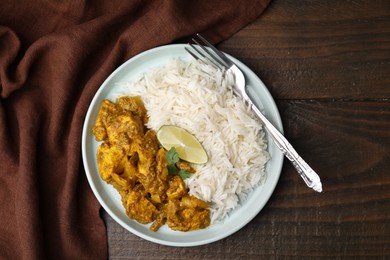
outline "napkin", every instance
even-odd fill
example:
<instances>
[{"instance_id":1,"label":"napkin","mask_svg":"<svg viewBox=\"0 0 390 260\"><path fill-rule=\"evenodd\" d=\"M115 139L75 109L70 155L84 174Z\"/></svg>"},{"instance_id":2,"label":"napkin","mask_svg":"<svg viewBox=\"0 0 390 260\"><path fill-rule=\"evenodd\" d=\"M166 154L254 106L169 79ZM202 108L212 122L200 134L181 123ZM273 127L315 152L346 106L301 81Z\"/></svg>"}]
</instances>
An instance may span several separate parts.
<instances>
[{"instance_id":1,"label":"napkin","mask_svg":"<svg viewBox=\"0 0 390 260\"><path fill-rule=\"evenodd\" d=\"M87 109L94 95L105 78L122 63L140 52L160 45L182 42L198 31L215 44L229 37L259 16L271 0L256 0L230 1L224 0L204 1L192 0L187 1L161 0L149 1L99 0L91 1L53 0L37 1L3 0L0 9L0 232L0 259L107 259L107 246L106 227L100 215L100 206L93 194L85 175L81 155L81 138L82 128Z\"/></svg>"}]
</instances>

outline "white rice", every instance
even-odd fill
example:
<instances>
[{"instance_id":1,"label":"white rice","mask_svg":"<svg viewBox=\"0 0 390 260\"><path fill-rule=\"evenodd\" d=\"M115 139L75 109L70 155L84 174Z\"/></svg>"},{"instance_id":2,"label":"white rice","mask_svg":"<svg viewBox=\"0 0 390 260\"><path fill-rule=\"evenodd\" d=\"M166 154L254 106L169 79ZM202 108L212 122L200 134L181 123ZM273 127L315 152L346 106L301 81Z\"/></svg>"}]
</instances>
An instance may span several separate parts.
<instances>
[{"instance_id":1,"label":"white rice","mask_svg":"<svg viewBox=\"0 0 390 260\"><path fill-rule=\"evenodd\" d=\"M211 206L211 223L220 222L230 211L238 206L240 202L244 201L248 193L255 187L262 184L266 177L264 169L269 156L262 126L246 105L229 90L227 81L223 80L222 72L213 67L196 61L186 62L179 59L174 59L164 66L151 69L134 82L126 82L128 91L127 95L137 95L141 96L150 117L148 127L156 131L163 125L175 125L185 129L194 135L201 142L209 157L208 164L195 166L198 172L186 181L192 195L209 202Z\"/></svg>"}]
</instances>

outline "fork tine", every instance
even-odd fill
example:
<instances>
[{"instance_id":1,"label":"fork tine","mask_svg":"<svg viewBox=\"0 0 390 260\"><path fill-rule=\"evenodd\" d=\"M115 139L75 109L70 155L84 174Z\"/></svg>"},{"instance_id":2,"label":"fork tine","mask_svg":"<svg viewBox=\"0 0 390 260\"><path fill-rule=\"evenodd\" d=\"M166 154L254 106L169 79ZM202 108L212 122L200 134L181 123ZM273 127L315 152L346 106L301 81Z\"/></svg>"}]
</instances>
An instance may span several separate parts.
<instances>
[{"instance_id":1,"label":"fork tine","mask_svg":"<svg viewBox=\"0 0 390 260\"><path fill-rule=\"evenodd\" d=\"M188 48L186 47L184 47L185 49L193 58L197 60L201 60L201 58L199 57ZM193 49L195 47L191 46L191 43L190 45Z\"/></svg>"},{"instance_id":2,"label":"fork tine","mask_svg":"<svg viewBox=\"0 0 390 260\"><path fill-rule=\"evenodd\" d=\"M202 56L206 58L210 61L214 63L212 64L217 65L214 62L220 63L219 64L223 67L227 68L230 66L227 64L222 60L216 56L201 44L196 40L194 39L192 39L197 46L199 47L206 53L211 57L211 59L205 55L202 54ZM199 53L200 53L198 49L196 49L193 45L192 47ZM218 66L216 67L221 67L219 66Z\"/></svg>"},{"instance_id":3,"label":"fork tine","mask_svg":"<svg viewBox=\"0 0 390 260\"><path fill-rule=\"evenodd\" d=\"M227 67L230 67L235 64L222 52L220 51L216 48L208 41L198 33L196 34L201 41L214 51L215 54L218 55L219 59L226 63Z\"/></svg>"},{"instance_id":4,"label":"fork tine","mask_svg":"<svg viewBox=\"0 0 390 260\"><path fill-rule=\"evenodd\" d=\"M220 69L223 70L224 67L225 69L225 65L221 63L218 64L216 63L211 59L205 55L193 45L194 44L189 43L190 47L195 51L203 58L207 59L211 64ZM202 61L204 61L203 60L187 48L185 46L185 48L190 54L192 56L196 59ZM203 48L205 47L201 46L199 47L203 47ZM205 51L207 51L206 49Z\"/></svg>"}]
</instances>

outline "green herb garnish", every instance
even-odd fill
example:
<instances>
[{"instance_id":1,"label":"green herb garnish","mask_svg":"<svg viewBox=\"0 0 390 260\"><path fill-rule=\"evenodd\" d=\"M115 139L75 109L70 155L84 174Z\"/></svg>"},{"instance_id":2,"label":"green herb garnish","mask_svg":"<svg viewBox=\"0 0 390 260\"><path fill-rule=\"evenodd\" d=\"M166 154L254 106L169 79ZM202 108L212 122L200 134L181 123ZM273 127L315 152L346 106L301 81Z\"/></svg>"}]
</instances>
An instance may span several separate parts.
<instances>
[{"instance_id":1,"label":"green herb garnish","mask_svg":"<svg viewBox=\"0 0 390 260\"><path fill-rule=\"evenodd\" d=\"M180 176L184 180L190 177L191 175L191 173L186 170L181 169L180 171L176 166L176 163L179 162L179 157L176 151L176 147L172 147L166 154L165 156L168 163L167 167L169 176L170 175L174 175L176 174Z\"/></svg>"},{"instance_id":2,"label":"green herb garnish","mask_svg":"<svg viewBox=\"0 0 390 260\"><path fill-rule=\"evenodd\" d=\"M184 180L188 178L191 177L191 173L186 170L183 170L183 169L179 171L178 174L178 175L182 177L183 181Z\"/></svg>"},{"instance_id":3,"label":"green herb garnish","mask_svg":"<svg viewBox=\"0 0 390 260\"><path fill-rule=\"evenodd\" d=\"M166 153L166 158L169 165L175 164L179 161L179 157L176 151L176 149L177 148L173 147Z\"/></svg>"}]
</instances>

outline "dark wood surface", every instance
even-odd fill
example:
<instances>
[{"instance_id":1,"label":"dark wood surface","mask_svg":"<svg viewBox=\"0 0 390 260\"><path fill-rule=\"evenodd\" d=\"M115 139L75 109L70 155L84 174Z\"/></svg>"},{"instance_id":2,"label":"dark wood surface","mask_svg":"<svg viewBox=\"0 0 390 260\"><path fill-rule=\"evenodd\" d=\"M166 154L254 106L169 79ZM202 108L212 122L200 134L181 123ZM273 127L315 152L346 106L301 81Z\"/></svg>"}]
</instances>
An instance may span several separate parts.
<instances>
[{"instance_id":1,"label":"dark wood surface","mask_svg":"<svg viewBox=\"0 0 390 260\"><path fill-rule=\"evenodd\" d=\"M324 192L319 194L307 188L290 163L285 161L279 182L267 205L249 224L231 236L211 244L197 247L179 248L159 245L144 240L128 232L103 212L103 216L107 224L110 259L282 259L286 258L301 259L365 259L369 258L390 259L390 9L390 0L325 1L321 0L274 0L263 15L229 39L217 46L239 59L255 71L268 87L277 104L284 124L285 134L305 160L318 172L322 179Z\"/></svg>"}]
</instances>

